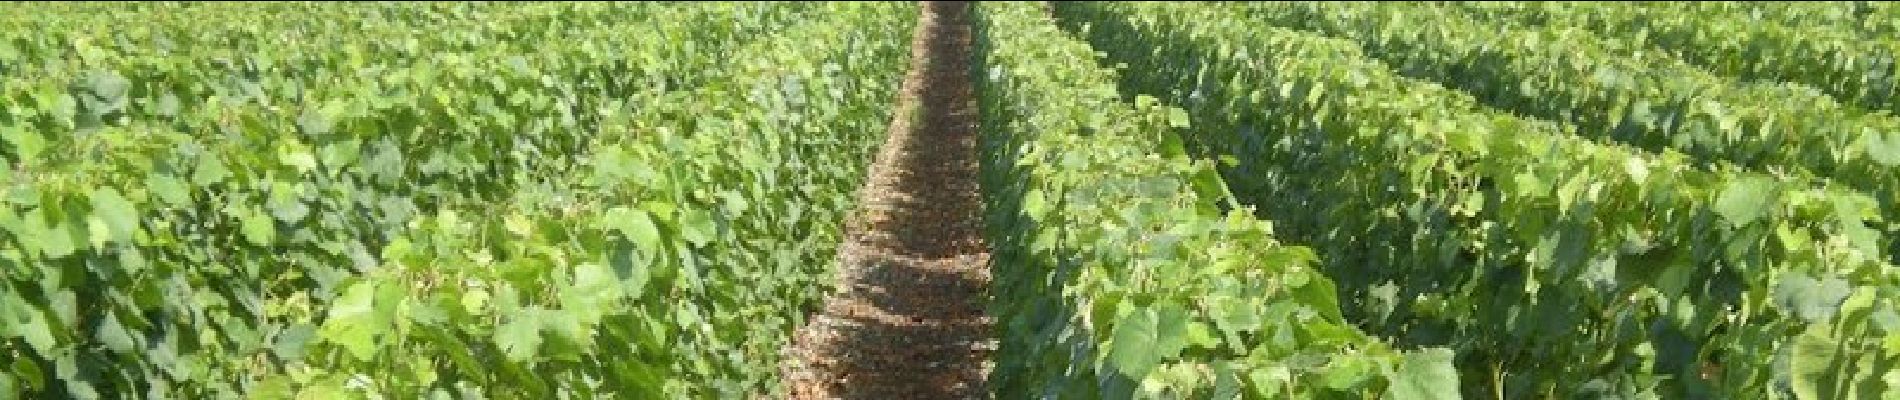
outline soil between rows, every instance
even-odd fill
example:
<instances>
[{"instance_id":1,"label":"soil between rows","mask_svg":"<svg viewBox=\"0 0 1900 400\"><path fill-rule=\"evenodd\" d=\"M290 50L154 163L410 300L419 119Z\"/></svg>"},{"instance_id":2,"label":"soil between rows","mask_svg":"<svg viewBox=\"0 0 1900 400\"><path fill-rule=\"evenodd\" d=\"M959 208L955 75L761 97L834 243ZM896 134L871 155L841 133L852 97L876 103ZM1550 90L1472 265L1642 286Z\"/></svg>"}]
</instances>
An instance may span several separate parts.
<instances>
[{"instance_id":1,"label":"soil between rows","mask_svg":"<svg viewBox=\"0 0 1900 400\"><path fill-rule=\"evenodd\" d=\"M985 312L989 249L982 239L982 207L978 177L976 108L968 70L972 45L968 2L924 2L912 47L911 69L904 80L886 140L860 193L860 214L846 224L846 241L839 246L839 291L826 299L818 314L796 332L784 359L785 394L794 399L942 399L987 397L985 381L995 344Z\"/></svg>"}]
</instances>

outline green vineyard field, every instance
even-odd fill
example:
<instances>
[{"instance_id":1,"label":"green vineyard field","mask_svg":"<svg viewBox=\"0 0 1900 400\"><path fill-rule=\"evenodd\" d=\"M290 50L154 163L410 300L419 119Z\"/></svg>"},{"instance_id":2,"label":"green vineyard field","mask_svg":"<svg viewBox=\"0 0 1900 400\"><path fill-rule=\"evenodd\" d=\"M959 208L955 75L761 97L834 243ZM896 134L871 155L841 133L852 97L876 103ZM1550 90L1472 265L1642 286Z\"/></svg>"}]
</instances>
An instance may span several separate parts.
<instances>
[{"instance_id":1,"label":"green vineyard field","mask_svg":"<svg viewBox=\"0 0 1900 400\"><path fill-rule=\"evenodd\" d=\"M918 377L913 385L970 385L996 399L1541 398L1900 399L1900 6L1882 2L980 2L951 20L939 5L907 2L163 2L13 2L0 15L0 399L394 399L793 398L800 330L831 312L824 301L862 288L843 265L866 231L917 235L894 221L980 227L986 273L978 298L994 347L965 383ZM895 128L973 133L975 173L929 174L971 178L972 217L877 219L872 193L893 154L954 150L901 148ZM940 107L909 78L954 82L976 105L969 115L918 113L897 104ZM968 82L912 72L941 46L968 50ZM968 44L937 36L943 21L968 22ZM844 348L880 361L915 349Z\"/></svg>"},{"instance_id":2,"label":"green vineyard field","mask_svg":"<svg viewBox=\"0 0 1900 400\"><path fill-rule=\"evenodd\" d=\"M0 394L39 393L63 397L334 397L349 394L402 398L472 394L507 398L593 397L596 392L651 398L677 393L733 396L766 388L780 343L816 290L869 153L875 149L904 60L915 7L907 4L706 4L595 3L382 5L225 3L116 5L55 3L31 5L28 13L70 18L9 18L0 63L5 75L6 203L0 210L0 305L7 359ZM138 30L108 30L95 27L149 16Z\"/></svg>"}]
</instances>

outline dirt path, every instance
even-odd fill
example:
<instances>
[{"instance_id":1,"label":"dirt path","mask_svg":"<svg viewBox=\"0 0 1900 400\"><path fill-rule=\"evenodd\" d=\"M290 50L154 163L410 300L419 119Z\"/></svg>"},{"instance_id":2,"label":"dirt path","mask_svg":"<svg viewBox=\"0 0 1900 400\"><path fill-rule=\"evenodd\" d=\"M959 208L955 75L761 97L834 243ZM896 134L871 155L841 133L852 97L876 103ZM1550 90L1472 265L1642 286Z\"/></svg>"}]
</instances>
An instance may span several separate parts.
<instances>
[{"instance_id":1,"label":"dirt path","mask_svg":"<svg viewBox=\"0 0 1900 400\"><path fill-rule=\"evenodd\" d=\"M912 68L905 79L887 140L860 195L863 213L848 225L846 242L840 246L840 292L827 299L821 311L795 335L783 368L787 394L793 399L940 399L988 397L984 383L994 342L990 335L990 319L984 314L988 253L981 235L982 206L977 179L975 104L968 74L971 44L967 2L925 2L912 46Z\"/></svg>"}]
</instances>

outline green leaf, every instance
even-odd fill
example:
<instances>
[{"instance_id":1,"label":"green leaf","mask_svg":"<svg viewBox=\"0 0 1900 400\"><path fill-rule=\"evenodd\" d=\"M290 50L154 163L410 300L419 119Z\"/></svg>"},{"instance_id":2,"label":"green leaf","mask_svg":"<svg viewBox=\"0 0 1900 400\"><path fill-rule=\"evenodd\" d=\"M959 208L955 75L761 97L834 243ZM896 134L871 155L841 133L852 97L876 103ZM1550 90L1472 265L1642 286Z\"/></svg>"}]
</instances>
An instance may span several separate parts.
<instances>
[{"instance_id":1,"label":"green leaf","mask_svg":"<svg viewBox=\"0 0 1900 400\"><path fill-rule=\"evenodd\" d=\"M99 218L104 222L111 240L122 243L129 243L139 228L139 213L135 206L121 195L117 190L109 187L98 187L93 190L89 197L93 208L92 216Z\"/></svg>"},{"instance_id":2,"label":"green leaf","mask_svg":"<svg viewBox=\"0 0 1900 400\"><path fill-rule=\"evenodd\" d=\"M1450 148L1461 152L1473 154L1483 154L1487 147L1485 141L1492 135L1488 132L1457 129L1444 132L1446 143Z\"/></svg>"},{"instance_id":3,"label":"green leaf","mask_svg":"<svg viewBox=\"0 0 1900 400\"><path fill-rule=\"evenodd\" d=\"M272 345L271 351L278 357L290 361L297 361L302 359L305 354L305 348L310 341L316 338L316 327L301 322L290 326L278 334Z\"/></svg>"},{"instance_id":4,"label":"green leaf","mask_svg":"<svg viewBox=\"0 0 1900 400\"><path fill-rule=\"evenodd\" d=\"M1773 202L1775 184L1768 177L1740 177L1729 181L1714 205L1714 210L1736 227L1740 227L1764 216Z\"/></svg>"},{"instance_id":5,"label":"green leaf","mask_svg":"<svg viewBox=\"0 0 1900 400\"><path fill-rule=\"evenodd\" d=\"M602 185L611 185L630 177L639 182L651 182L654 173L650 168L638 161L622 147L616 146L611 146L597 151L591 161L594 168L593 184Z\"/></svg>"},{"instance_id":6,"label":"green leaf","mask_svg":"<svg viewBox=\"0 0 1900 400\"><path fill-rule=\"evenodd\" d=\"M333 302L328 314L319 331L319 336L326 341L341 346L358 360L372 360L380 348L377 342L377 337L387 331L391 322L386 320L375 308L374 300L376 289L374 281L361 281L351 285Z\"/></svg>"},{"instance_id":7,"label":"green leaf","mask_svg":"<svg viewBox=\"0 0 1900 400\"><path fill-rule=\"evenodd\" d=\"M78 308L79 308L77 294L68 289L60 289L48 295L47 311L53 318L49 321L49 326L79 326Z\"/></svg>"},{"instance_id":8,"label":"green leaf","mask_svg":"<svg viewBox=\"0 0 1900 400\"><path fill-rule=\"evenodd\" d=\"M75 231L76 227L71 224L54 222L56 223L44 225L44 235L37 235L39 247L46 257L56 259L72 255L78 251L80 242L74 238L78 235ZM28 218L38 219L30 214Z\"/></svg>"},{"instance_id":9,"label":"green leaf","mask_svg":"<svg viewBox=\"0 0 1900 400\"><path fill-rule=\"evenodd\" d=\"M1870 158L1881 165L1891 167L1900 165L1900 131L1883 133L1877 132L1866 132L1867 141L1866 150Z\"/></svg>"},{"instance_id":10,"label":"green leaf","mask_svg":"<svg viewBox=\"0 0 1900 400\"><path fill-rule=\"evenodd\" d=\"M300 146L285 146L280 149L278 154L280 162L285 165L295 168L301 172L309 172L314 171L317 167L317 160L314 154Z\"/></svg>"},{"instance_id":11,"label":"green leaf","mask_svg":"<svg viewBox=\"0 0 1900 400\"><path fill-rule=\"evenodd\" d=\"M1641 157L1629 157L1625 159L1624 170L1636 184L1640 184L1645 183L1649 174L1649 166L1647 160Z\"/></svg>"},{"instance_id":12,"label":"green leaf","mask_svg":"<svg viewBox=\"0 0 1900 400\"><path fill-rule=\"evenodd\" d=\"M88 84L93 94L105 100L109 101L124 97L131 82L113 71L107 70L96 70L88 74Z\"/></svg>"},{"instance_id":13,"label":"green leaf","mask_svg":"<svg viewBox=\"0 0 1900 400\"><path fill-rule=\"evenodd\" d=\"M1167 120L1171 127L1178 128L1189 128L1190 118L1188 114L1184 109L1172 107L1167 107Z\"/></svg>"},{"instance_id":14,"label":"green leaf","mask_svg":"<svg viewBox=\"0 0 1900 400\"><path fill-rule=\"evenodd\" d=\"M55 373L64 384L64 388L70 398L82 400L96 400L102 398L93 381L81 376L80 369L75 357L63 357L55 359Z\"/></svg>"},{"instance_id":15,"label":"green leaf","mask_svg":"<svg viewBox=\"0 0 1900 400\"><path fill-rule=\"evenodd\" d=\"M1292 287L1290 291L1294 298L1309 307L1330 322L1342 322L1344 319L1338 303L1338 295L1335 285L1331 280L1316 272L1303 268L1297 270L1300 274L1295 276L1307 276L1309 280L1304 284L1296 287Z\"/></svg>"},{"instance_id":16,"label":"green leaf","mask_svg":"<svg viewBox=\"0 0 1900 400\"><path fill-rule=\"evenodd\" d=\"M1159 155L1171 158L1188 156L1186 143L1180 134L1164 131L1159 133L1161 139L1158 148Z\"/></svg>"},{"instance_id":17,"label":"green leaf","mask_svg":"<svg viewBox=\"0 0 1900 400\"><path fill-rule=\"evenodd\" d=\"M0 332L23 339L32 350L42 355L51 355L57 343L52 329L48 325L48 321L42 311L29 304L23 299L9 293L7 297L0 300L0 322L5 322L5 325L0 325L5 330Z\"/></svg>"},{"instance_id":18,"label":"green leaf","mask_svg":"<svg viewBox=\"0 0 1900 400\"><path fill-rule=\"evenodd\" d=\"M482 288L472 288L463 293L459 303L467 313L478 316L486 314L490 297L490 293Z\"/></svg>"},{"instance_id":19,"label":"green leaf","mask_svg":"<svg viewBox=\"0 0 1900 400\"><path fill-rule=\"evenodd\" d=\"M244 213L240 221L240 229L242 234L250 243L261 246L269 246L275 239L276 229L275 222L269 217L260 212L250 211Z\"/></svg>"},{"instance_id":20,"label":"green leaf","mask_svg":"<svg viewBox=\"0 0 1900 400\"><path fill-rule=\"evenodd\" d=\"M204 186L218 183L230 177L230 172L221 160L215 156L209 155L199 157L199 162L193 173L192 182L200 186Z\"/></svg>"},{"instance_id":21,"label":"green leaf","mask_svg":"<svg viewBox=\"0 0 1900 400\"><path fill-rule=\"evenodd\" d=\"M1313 273L1303 269L1289 269L1282 273L1280 277L1285 286L1289 288L1299 288L1304 287L1309 283L1313 281L1312 277Z\"/></svg>"},{"instance_id":22,"label":"green leaf","mask_svg":"<svg viewBox=\"0 0 1900 400\"><path fill-rule=\"evenodd\" d=\"M697 209L688 209L682 212L680 223L681 236L695 247L702 247L717 235L717 227L710 213Z\"/></svg>"},{"instance_id":23,"label":"green leaf","mask_svg":"<svg viewBox=\"0 0 1900 400\"><path fill-rule=\"evenodd\" d=\"M153 174L148 177L146 181L147 188L160 200L175 206L185 206L190 205L191 199L184 182L176 177L168 174Z\"/></svg>"},{"instance_id":24,"label":"green leaf","mask_svg":"<svg viewBox=\"0 0 1900 400\"><path fill-rule=\"evenodd\" d=\"M1292 378L1290 372L1282 365L1271 365L1264 368L1256 368L1246 374L1257 397L1264 398L1281 398L1286 397L1280 390L1287 388L1285 383Z\"/></svg>"},{"instance_id":25,"label":"green leaf","mask_svg":"<svg viewBox=\"0 0 1900 400\"><path fill-rule=\"evenodd\" d=\"M1403 355L1395 371L1388 378L1391 382L1390 391L1385 398L1397 400L1422 399L1430 400L1459 398L1457 371L1452 367L1453 354L1450 350L1441 348L1428 348Z\"/></svg>"},{"instance_id":26,"label":"green leaf","mask_svg":"<svg viewBox=\"0 0 1900 400\"><path fill-rule=\"evenodd\" d=\"M637 297L642 293L650 278L650 272L647 265L638 261L632 245L626 242L622 241L614 243L608 250L607 260L616 276L625 285L624 292L625 296Z\"/></svg>"},{"instance_id":27,"label":"green leaf","mask_svg":"<svg viewBox=\"0 0 1900 400\"><path fill-rule=\"evenodd\" d=\"M1334 357L1331 363L1326 366L1321 375L1322 383L1328 388L1336 390L1347 390L1361 385L1374 375L1374 364L1363 357L1348 355Z\"/></svg>"},{"instance_id":28,"label":"green leaf","mask_svg":"<svg viewBox=\"0 0 1900 400\"><path fill-rule=\"evenodd\" d=\"M1201 168L1188 179L1194 189L1197 196L1210 201L1217 199L1225 201L1232 207L1239 208L1239 204L1234 199L1232 193L1228 191L1228 186L1220 176L1217 170L1210 168Z\"/></svg>"},{"instance_id":29,"label":"green leaf","mask_svg":"<svg viewBox=\"0 0 1900 400\"><path fill-rule=\"evenodd\" d=\"M155 113L161 116L170 117L176 117L182 107L180 99L173 93L167 91L160 96L154 106Z\"/></svg>"},{"instance_id":30,"label":"green leaf","mask_svg":"<svg viewBox=\"0 0 1900 400\"><path fill-rule=\"evenodd\" d=\"M1186 330L1187 342L1190 347L1209 349L1219 349L1220 338L1216 337L1213 329L1206 323L1198 321L1188 322Z\"/></svg>"},{"instance_id":31,"label":"green leaf","mask_svg":"<svg viewBox=\"0 0 1900 400\"><path fill-rule=\"evenodd\" d=\"M1208 298L1209 316L1227 339L1230 345L1238 347L1243 345L1240 334L1259 330L1263 323L1259 308L1243 300L1239 300L1229 297L1221 296Z\"/></svg>"},{"instance_id":32,"label":"green leaf","mask_svg":"<svg viewBox=\"0 0 1900 400\"><path fill-rule=\"evenodd\" d=\"M249 389L245 395L247 399L262 400L273 400L292 399L296 394L295 386L290 377L282 375L268 376L261 380L253 387Z\"/></svg>"},{"instance_id":33,"label":"green leaf","mask_svg":"<svg viewBox=\"0 0 1900 400\"><path fill-rule=\"evenodd\" d=\"M1049 211L1046 199L1043 191L1032 188L1025 193L1022 200L1022 212L1033 220L1043 221L1045 213Z\"/></svg>"},{"instance_id":34,"label":"green leaf","mask_svg":"<svg viewBox=\"0 0 1900 400\"><path fill-rule=\"evenodd\" d=\"M643 210L621 207L616 207L606 211L604 225L611 230L618 231L629 240L637 244L642 252L649 255L661 254L663 250L659 231L650 214Z\"/></svg>"},{"instance_id":35,"label":"green leaf","mask_svg":"<svg viewBox=\"0 0 1900 400\"><path fill-rule=\"evenodd\" d=\"M1777 306L1794 311L1795 315L1811 323L1825 322L1834 315L1852 290L1847 282L1838 278L1829 278L1822 280L1816 280L1797 273L1788 273L1778 282L1773 291L1773 296Z\"/></svg>"},{"instance_id":36,"label":"green leaf","mask_svg":"<svg viewBox=\"0 0 1900 400\"><path fill-rule=\"evenodd\" d=\"M1159 318L1153 309L1140 308L1119 318L1113 328L1109 358L1113 366L1125 376L1138 381L1149 373L1161 360L1163 356L1156 345L1159 339Z\"/></svg>"},{"instance_id":37,"label":"green leaf","mask_svg":"<svg viewBox=\"0 0 1900 400\"><path fill-rule=\"evenodd\" d=\"M598 315L622 297L621 284L614 271L604 265L593 263L583 263L575 266L573 286L561 289L562 307L572 310L581 310L592 315ZM596 321L590 319L584 323L591 324Z\"/></svg>"},{"instance_id":38,"label":"green leaf","mask_svg":"<svg viewBox=\"0 0 1900 400\"><path fill-rule=\"evenodd\" d=\"M1137 108L1147 108L1155 106L1160 103L1159 99L1148 95L1137 95L1135 103Z\"/></svg>"},{"instance_id":39,"label":"green leaf","mask_svg":"<svg viewBox=\"0 0 1900 400\"><path fill-rule=\"evenodd\" d=\"M1310 265L1318 260L1318 256L1311 248L1303 246L1279 246L1267 251L1267 254L1262 255L1260 265L1275 266L1274 270L1284 270L1288 268Z\"/></svg>"},{"instance_id":40,"label":"green leaf","mask_svg":"<svg viewBox=\"0 0 1900 400\"><path fill-rule=\"evenodd\" d=\"M18 357L11 364L11 375L21 380L25 389L32 390L43 390L46 386L44 371L38 364L27 357Z\"/></svg>"},{"instance_id":41,"label":"green leaf","mask_svg":"<svg viewBox=\"0 0 1900 400\"><path fill-rule=\"evenodd\" d=\"M746 198L738 192L734 191L724 191L720 193L723 203L724 210L729 214L728 219L735 220L743 216L745 212L750 209L750 204Z\"/></svg>"},{"instance_id":42,"label":"green leaf","mask_svg":"<svg viewBox=\"0 0 1900 400\"><path fill-rule=\"evenodd\" d=\"M130 332L125 329L116 316L115 312L109 310L104 318L99 321L98 326L95 332L95 337L110 350L119 353L128 353L136 349L137 345Z\"/></svg>"},{"instance_id":43,"label":"green leaf","mask_svg":"<svg viewBox=\"0 0 1900 400\"><path fill-rule=\"evenodd\" d=\"M278 220L288 224L294 224L309 215L309 208L298 198L291 185L278 182L274 184L266 204L270 214Z\"/></svg>"},{"instance_id":44,"label":"green leaf","mask_svg":"<svg viewBox=\"0 0 1900 400\"><path fill-rule=\"evenodd\" d=\"M321 107L305 107L297 120L297 124L303 134L309 136L320 136L329 134L334 126L338 115L342 114L346 105L340 100L332 100L327 102Z\"/></svg>"},{"instance_id":45,"label":"green leaf","mask_svg":"<svg viewBox=\"0 0 1900 400\"><path fill-rule=\"evenodd\" d=\"M70 127L71 122L78 111L78 101L71 96L65 93L58 93L50 98L47 111L53 115L56 122L66 124Z\"/></svg>"},{"instance_id":46,"label":"green leaf","mask_svg":"<svg viewBox=\"0 0 1900 400\"><path fill-rule=\"evenodd\" d=\"M1837 380L1831 371L1838 355L1836 349L1839 339L1829 337L1823 331L1826 326L1818 324L1811 326L1806 332L1796 337L1792 346L1789 346L1790 355L1788 363L1791 385L1797 399L1824 399L1839 398L1831 384Z\"/></svg>"},{"instance_id":47,"label":"green leaf","mask_svg":"<svg viewBox=\"0 0 1900 400\"><path fill-rule=\"evenodd\" d=\"M591 332L588 328L591 322L581 320L577 314L591 311L598 312L598 310L546 310L542 312L541 323L542 328L557 338L561 338L584 347L591 347L593 344Z\"/></svg>"},{"instance_id":48,"label":"green leaf","mask_svg":"<svg viewBox=\"0 0 1900 400\"><path fill-rule=\"evenodd\" d=\"M38 154L45 149L47 144L45 139L36 131L15 127L8 127L0 131L0 138L11 144L20 160L24 161L36 159Z\"/></svg>"},{"instance_id":49,"label":"green leaf","mask_svg":"<svg viewBox=\"0 0 1900 400\"><path fill-rule=\"evenodd\" d=\"M1186 347L1188 343L1188 325L1190 321L1188 311L1180 304L1170 301L1161 301L1152 306L1157 318L1156 340L1153 345L1159 358L1166 359L1178 356Z\"/></svg>"},{"instance_id":50,"label":"green leaf","mask_svg":"<svg viewBox=\"0 0 1900 400\"><path fill-rule=\"evenodd\" d=\"M542 324L540 320L542 309L532 306L506 317L510 320L495 330L493 340L510 361L523 362L533 357L538 349L542 340L540 332Z\"/></svg>"},{"instance_id":51,"label":"green leaf","mask_svg":"<svg viewBox=\"0 0 1900 400\"><path fill-rule=\"evenodd\" d=\"M321 400L362 398L346 388L346 384L340 376L330 375L316 381L300 389L296 396L296 400Z\"/></svg>"}]
</instances>

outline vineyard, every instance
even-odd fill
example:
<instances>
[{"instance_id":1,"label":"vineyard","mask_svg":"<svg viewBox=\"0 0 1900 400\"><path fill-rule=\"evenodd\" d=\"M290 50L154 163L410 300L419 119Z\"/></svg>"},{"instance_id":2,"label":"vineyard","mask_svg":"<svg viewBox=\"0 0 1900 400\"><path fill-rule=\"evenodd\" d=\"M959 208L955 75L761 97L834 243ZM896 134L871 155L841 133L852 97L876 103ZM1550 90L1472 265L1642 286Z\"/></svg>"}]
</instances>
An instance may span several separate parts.
<instances>
[{"instance_id":1,"label":"vineyard","mask_svg":"<svg viewBox=\"0 0 1900 400\"><path fill-rule=\"evenodd\" d=\"M13 3L0 17L0 399L380 399L443 398L1210 398L1691 398L1900 399L1900 8L1886 2L1049 2Z\"/></svg>"}]
</instances>

